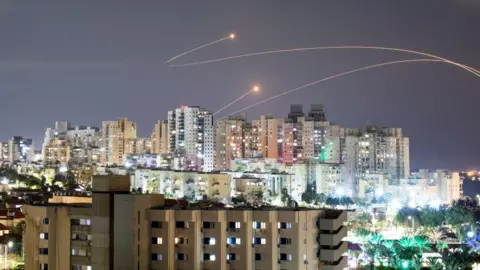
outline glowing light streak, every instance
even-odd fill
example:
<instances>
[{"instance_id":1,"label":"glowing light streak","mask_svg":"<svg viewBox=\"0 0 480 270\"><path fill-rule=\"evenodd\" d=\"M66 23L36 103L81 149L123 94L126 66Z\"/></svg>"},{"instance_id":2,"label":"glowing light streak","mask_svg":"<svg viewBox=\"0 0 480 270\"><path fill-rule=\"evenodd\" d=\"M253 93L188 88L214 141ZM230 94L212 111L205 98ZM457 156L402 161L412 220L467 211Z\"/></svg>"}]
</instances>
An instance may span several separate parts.
<instances>
[{"instance_id":1,"label":"glowing light streak","mask_svg":"<svg viewBox=\"0 0 480 270\"><path fill-rule=\"evenodd\" d=\"M229 39L231 40L235 39L235 34L229 34L229 35L220 39L203 45L190 50L186 52L180 54L166 61L165 64L167 64L172 61L185 55L195 51L203 48Z\"/></svg>"},{"instance_id":2,"label":"glowing light streak","mask_svg":"<svg viewBox=\"0 0 480 270\"><path fill-rule=\"evenodd\" d=\"M242 99L248 95L252 93L256 93L260 91L260 87L258 85L254 85L251 90L242 95L220 109L213 113L213 115L215 115L231 106Z\"/></svg>"},{"instance_id":3,"label":"glowing light streak","mask_svg":"<svg viewBox=\"0 0 480 270\"><path fill-rule=\"evenodd\" d=\"M271 54L293 52L298 52L316 50L346 49L356 49L379 50L384 50L391 51L404 52L429 57L446 62L461 68L472 73L480 78L480 71L466 65L461 64L436 55L431 54L418 51L398 48L383 47L375 46L329 46L327 47L315 47L299 48L276 50L266 51L226 57L209 60L190 63L170 65L172 67L177 67L199 65L218 62L241 58L255 56Z\"/></svg>"},{"instance_id":4,"label":"glowing light streak","mask_svg":"<svg viewBox=\"0 0 480 270\"><path fill-rule=\"evenodd\" d=\"M432 59L412 59L408 60L404 60L394 61L383 63L368 66L344 72L315 81L301 86L281 93L267 98L248 106L244 108L231 113L228 115L234 115L269 101L291 93L301 90L319 83L327 81L336 78L361 71L384 66L404 63L425 62L445 62L444 60ZM220 119L227 117L226 115Z\"/></svg>"}]
</instances>

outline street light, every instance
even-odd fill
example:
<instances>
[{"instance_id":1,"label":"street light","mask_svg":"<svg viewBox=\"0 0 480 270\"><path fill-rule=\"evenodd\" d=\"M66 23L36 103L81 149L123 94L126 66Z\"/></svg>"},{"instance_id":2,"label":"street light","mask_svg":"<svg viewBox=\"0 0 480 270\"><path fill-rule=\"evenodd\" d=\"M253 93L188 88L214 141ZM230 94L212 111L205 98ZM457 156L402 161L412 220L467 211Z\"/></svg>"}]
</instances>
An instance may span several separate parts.
<instances>
[{"instance_id":1,"label":"street light","mask_svg":"<svg viewBox=\"0 0 480 270\"><path fill-rule=\"evenodd\" d=\"M8 243L3 245L4 247L4 269L9 269L7 262L8 249L13 247L13 241L9 241Z\"/></svg>"},{"instance_id":2,"label":"street light","mask_svg":"<svg viewBox=\"0 0 480 270\"><path fill-rule=\"evenodd\" d=\"M414 231L414 218L413 220L412 216L408 216L408 219L412 221L412 231Z\"/></svg>"}]
</instances>

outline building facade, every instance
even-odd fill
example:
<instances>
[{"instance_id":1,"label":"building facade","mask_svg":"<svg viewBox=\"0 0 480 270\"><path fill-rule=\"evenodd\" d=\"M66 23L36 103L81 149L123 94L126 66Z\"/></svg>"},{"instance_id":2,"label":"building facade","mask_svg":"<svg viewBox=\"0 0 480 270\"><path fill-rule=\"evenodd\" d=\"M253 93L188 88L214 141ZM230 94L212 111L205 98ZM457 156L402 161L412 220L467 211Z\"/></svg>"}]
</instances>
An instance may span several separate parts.
<instances>
[{"instance_id":1,"label":"building facade","mask_svg":"<svg viewBox=\"0 0 480 270\"><path fill-rule=\"evenodd\" d=\"M20 136L13 136L8 143L8 147L9 161L10 163L17 162L32 162L34 158L34 144L32 139L26 139Z\"/></svg>"},{"instance_id":2,"label":"building facade","mask_svg":"<svg viewBox=\"0 0 480 270\"><path fill-rule=\"evenodd\" d=\"M118 164L116 165L121 165L123 160L123 155L127 154L126 149L131 138L132 139L136 139L136 124L126 118L122 118L114 121L103 121L102 126L102 138L101 159L102 163L109 165Z\"/></svg>"},{"instance_id":3,"label":"building facade","mask_svg":"<svg viewBox=\"0 0 480 270\"><path fill-rule=\"evenodd\" d=\"M221 204L202 203L180 206L178 201L165 200L161 194L129 194L130 184L129 176L95 176L93 187L92 204L60 199L61 203L52 203L24 206L26 218L25 237L25 270L47 269L51 270L78 269L86 270L179 269L245 269L249 270L262 269L307 269L316 270L321 263L322 269L335 270L345 269L347 258L343 256L347 249L347 243L342 241L347 234L347 228L342 225L347 219L346 212L333 210L276 208L270 207L255 208L247 207L228 208Z\"/></svg>"},{"instance_id":4,"label":"building facade","mask_svg":"<svg viewBox=\"0 0 480 270\"><path fill-rule=\"evenodd\" d=\"M179 167L182 169L202 171L208 172L214 170L215 134L213 119L213 114L205 109L194 106L183 106L168 112L169 147L169 151L180 159L180 163Z\"/></svg>"},{"instance_id":5,"label":"building facade","mask_svg":"<svg viewBox=\"0 0 480 270\"><path fill-rule=\"evenodd\" d=\"M152 148L152 153L157 154L165 154L169 153L169 142L168 121L166 120L158 120L158 121L155 125L151 136Z\"/></svg>"},{"instance_id":6,"label":"building facade","mask_svg":"<svg viewBox=\"0 0 480 270\"><path fill-rule=\"evenodd\" d=\"M216 153L215 158L216 164L215 168L218 170L230 170L231 163L234 159L251 157L251 126L246 122L245 116L235 117L230 116L226 119L216 121L216 130L215 134L216 138Z\"/></svg>"}]
</instances>

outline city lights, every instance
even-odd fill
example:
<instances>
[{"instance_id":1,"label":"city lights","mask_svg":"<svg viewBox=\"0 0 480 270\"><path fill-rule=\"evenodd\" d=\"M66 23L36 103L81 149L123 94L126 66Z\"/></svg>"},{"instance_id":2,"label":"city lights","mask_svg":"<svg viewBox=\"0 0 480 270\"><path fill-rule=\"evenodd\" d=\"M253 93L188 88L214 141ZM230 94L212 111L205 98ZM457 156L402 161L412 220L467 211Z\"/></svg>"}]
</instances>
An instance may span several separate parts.
<instances>
[{"instance_id":1,"label":"city lights","mask_svg":"<svg viewBox=\"0 0 480 270\"><path fill-rule=\"evenodd\" d=\"M146 3L115 6L115 12L82 3L62 4L61 15L56 4L44 3L23 8L0 5L2 32L2 94L4 123L0 145L0 197L2 208L3 269L145 269L371 269L474 269L480 258L480 177L480 167L473 152L478 148L475 127L476 90L480 77L477 29L480 24L480 10L461 3L415 5L406 1L389 5L357 4L368 12L356 12L319 1L287 2L268 8L264 3L180 4ZM469 66L455 61L468 58ZM440 57L428 52L442 52Z\"/></svg>"},{"instance_id":2,"label":"city lights","mask_svg":"<svg viewBox=\"0 0 480 270\"><path fill-rule=\"evenodd\" d=\"M62 165L61 167L60 165L59 172L64 173L68 171L68 169L66 165Z\"/></svg>"}]
</instances>

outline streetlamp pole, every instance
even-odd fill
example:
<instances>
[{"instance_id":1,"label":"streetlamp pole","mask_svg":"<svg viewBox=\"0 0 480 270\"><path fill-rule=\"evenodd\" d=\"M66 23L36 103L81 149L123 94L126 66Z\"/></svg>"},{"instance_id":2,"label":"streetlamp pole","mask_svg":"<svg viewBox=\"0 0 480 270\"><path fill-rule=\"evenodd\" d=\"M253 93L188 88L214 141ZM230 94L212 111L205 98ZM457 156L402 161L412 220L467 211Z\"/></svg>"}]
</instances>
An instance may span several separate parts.
<instances>
[{"instance_id":1,"label":"streetlamp pole","mask_svg":"<svg viewBox=\"0 0 480 270\"><path fill-rule=\"evenodd\" d=\"M413 220L412 216L408 216L408 219L412 221L412 235L414 232L414 218Z\"/></svg>"}]
</instances>

